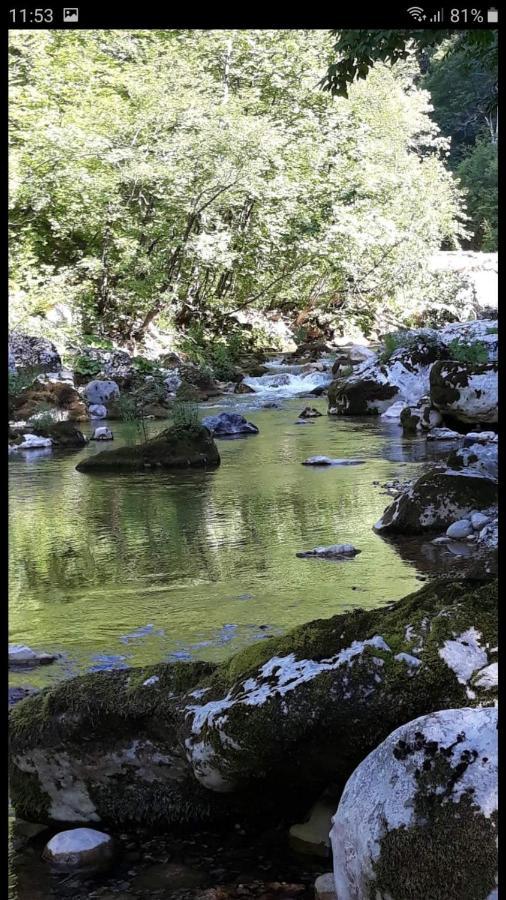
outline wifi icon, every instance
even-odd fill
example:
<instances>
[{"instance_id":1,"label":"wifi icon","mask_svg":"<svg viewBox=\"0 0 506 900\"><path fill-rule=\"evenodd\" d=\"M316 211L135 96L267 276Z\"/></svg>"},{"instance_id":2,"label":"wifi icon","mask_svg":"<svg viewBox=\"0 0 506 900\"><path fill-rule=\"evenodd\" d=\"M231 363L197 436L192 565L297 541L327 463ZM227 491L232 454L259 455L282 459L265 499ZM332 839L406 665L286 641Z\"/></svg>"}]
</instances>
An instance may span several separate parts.
<instances>
[{"instance_id":1,"label":"wifi icon","mask_svg":"<svg viewBox=\"0 0 506 900\"><path fill-rule=\"evenodd\" d=\"M406 10L415 20L419 21L423 21L426 17L423 8L417 7L411 7Z\"/></svg>"}]
</instances>

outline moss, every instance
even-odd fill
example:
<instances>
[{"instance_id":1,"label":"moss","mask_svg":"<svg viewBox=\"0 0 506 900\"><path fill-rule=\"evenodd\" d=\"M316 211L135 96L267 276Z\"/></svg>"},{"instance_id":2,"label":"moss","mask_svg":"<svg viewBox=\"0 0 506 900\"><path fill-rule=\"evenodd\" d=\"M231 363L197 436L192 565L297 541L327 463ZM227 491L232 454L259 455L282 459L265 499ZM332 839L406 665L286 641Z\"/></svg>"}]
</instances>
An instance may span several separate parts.
<instances>
[{"instance_id":1,"label":"moss","mask_svg":"<svg viewBox=\"0 0 506 900\"><path fill-rule=\"evenodd\" d=\"M133 471L162 468L185 468L191 466L216 466L220 464L219 452L209 431L205 427L186 431L170 428L142 444L133 446L126 446L100 452L81 461L75 468L80 471L108 470L108 469Z\"/></svg>"},{"instance_id":2,"label":"moss","mask_svg":"<svg viewBox=\"0 0 506 900\"><path fill-rule=\"evenodd\" d=\"M42 789L37 773L21 772L15 764L11 762L9 768L10 793L17 817L28 821L43 822L48 821L50 808L50 798Z\"/></svg>"}]
</instances>

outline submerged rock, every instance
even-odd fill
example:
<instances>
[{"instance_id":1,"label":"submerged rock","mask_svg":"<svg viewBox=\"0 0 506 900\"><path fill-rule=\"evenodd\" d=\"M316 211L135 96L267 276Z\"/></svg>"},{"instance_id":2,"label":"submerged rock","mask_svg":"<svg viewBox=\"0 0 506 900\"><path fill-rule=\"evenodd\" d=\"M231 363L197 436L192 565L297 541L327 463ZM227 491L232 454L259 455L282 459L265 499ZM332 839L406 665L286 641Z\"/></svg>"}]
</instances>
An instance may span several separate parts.
<instances>
[{"instance_id":1,"label":"submerged rock","mask_svg":"<svg viewBox=\"0 0 506 900\"><path fill-rule=\"evenodd\" d=\"M402 725L365 758L347 782L333 822L331 836L333 851L335 888L339 900L368 900L372 897L404 900L408 897L436 900L489 900L495 893L497 882L497 710L493 708L472 709L464 708L438 711Z\"/></svg>"},{"instance_id":2,"label":"submerged rock","mask_svg":"<svg viewBox=\"0 0 506 900\"><path fill-rule=\"evenodd\" d=\"M321 417L323 415L317 409L308 406L303 409L301 413L299 413L299 418L302 419Z\"/></svg>"},{"instance_id":3,"label":"submerged rock","mask_svg":"<svg viewBox=\"0 0 506 900\"><path fill-rule=\"evenodd\" d=\"M296 556L300 558L307 558L311 557L336 559L343 558L353 557L362 552L350 544L337 544L326 547L322 546L306 551L297 552Z\"/></svg>"},{"instance_id":4,"label":"submerged rock","mask_svg":"<svg viewBox=\"0 0 506 900\"><path fill-rule=\"evenodd\" d=\"M46 665L53 662L58 658L58 654L51 654L39 651L35 651L26 645L9 645L8 654L9 667L32 667L40 665Z\"/></svg>"},{"instance_id":5,"label":"submerged rock","mask_svg":"<svg viewBox=\"0 0 506 900\"><path fill-rule=\"evenodd\" d=\"M114 858L114 842L110 836L102 832L88 828L77 828L57 833L47 844L42 855L51 865L63 872L97 873L109 867Z\"/></svg>"},{"instance_id":6,"label":"submerged rock","mask_svg":"<svg viewBox=\"0 0 506 900\"><path fill-rule=\"evenodd\" d=\"M249 422L240 414L224 412L218 415L205 417L202 421L202 424L211 431L214 436L224 436L240 434L256 434L260 431L255 425Z\"/></svg>"},{"instance_id":7,"label":"submerged rock","mask_svg":"<svg viewBox=\"0 0 506 900\"><path fill-rule=\"evenodd\" d=\"M394 499L393 503L387 508L380 519L374 526L375 531L411 534L420 534L424 532L441 530L460 518L467 516L474 510L478 511L494 504L497 499L497 485L495 481L480 474L449 469L435 469L425 473Z\"/></svg>"},{"instance_id":8,"label":"submerged rock","mask_svg":"<svg viewBox=\"0 0 506 900\"><path fill-rule=\"evenodd\" d=\"M141 444L132 446L124 446L91 455L81 461L75 468L81 472L107 470L123 470L132 471L166 469L176 469L196 466L201 467L220 465L220 456L214 440L207 428L201 426L191 430L173 427L163 431L155 437Z\"/></svg>"},{"instance_id":9,"label":"submerged rock","mask_svg":"<svg viewBox=\"0 0 506 900\"><path fill-rule=\"evenodd\" d=\"M356 465L364 463L366 460L356 459L347 459L331 458L324 456L314 456L308 458L302 462L302 465L311 466L337 466Z\"/></svg>"},{"instance_id":10,"label":"submerged rock","mask_svg":"<svg viewBox=\"0 0 506 900\"><path fill-rule=\"evenodd\" d=\"M348 777L361 759L402 723L432 711L492 701L495 693L489 685L479 685L479 674L497 660L497 582L442 582L429 584L397 603L370 610L358 610L304 624L285 636L259 641L217 666L206 663L179 663L94 673L68 680L23 701L10 712L11 797L18 816L40 822L140 824L164 828L170 824L213 820L223 815L248 817L253 807L274 809L292 796L295 782L299 801L310 802L332 780Z\"/></svg>"}]
</instances>

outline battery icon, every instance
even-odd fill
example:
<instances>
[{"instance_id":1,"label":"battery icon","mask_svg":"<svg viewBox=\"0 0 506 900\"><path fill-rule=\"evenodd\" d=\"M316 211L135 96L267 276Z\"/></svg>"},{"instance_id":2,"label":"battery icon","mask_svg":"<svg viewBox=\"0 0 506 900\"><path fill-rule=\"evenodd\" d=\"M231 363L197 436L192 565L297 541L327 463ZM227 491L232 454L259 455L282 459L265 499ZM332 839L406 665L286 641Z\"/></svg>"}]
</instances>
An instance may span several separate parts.
<instances>
[{"instance_id":1,"label":"battery icon","mask_svg":"<svg viewBox=\"0 0 506 900\"><path fill-rule=\"evenodd\" d=\"M498 12L497 8L489 8L487 12L487 22L493 24L497 24L498 22Z\"/></svg>"}]
</instances>

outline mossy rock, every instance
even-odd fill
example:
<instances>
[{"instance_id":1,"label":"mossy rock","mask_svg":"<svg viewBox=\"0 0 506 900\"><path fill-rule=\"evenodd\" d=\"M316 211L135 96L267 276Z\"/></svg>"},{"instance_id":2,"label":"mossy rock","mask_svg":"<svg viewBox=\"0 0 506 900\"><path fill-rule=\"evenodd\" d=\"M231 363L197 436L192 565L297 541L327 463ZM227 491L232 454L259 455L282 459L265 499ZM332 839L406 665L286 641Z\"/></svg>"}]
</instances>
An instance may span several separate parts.
<instances>
[{"instance_id":1,"label":"mossy rock","mask_svg":"<svg viewBox=\"0 0 506 900\"><path fill-rule=\"evenodd\" d=\"M451 900L489 900L497 895L497 783L498 777L497 708L451 709L420 717L398 728L360 764L346 784L331 830L336 891L338 898L364 900Z\"/></svg>"},{"instance_id":2,"label":"mossy rock","mask_svg":"<svg viewBox=\"0 0 506 900\"><path fill-rule=\"evenodd\" d=\"M333 381L328 388L328 400L329 410L335 410L335 414L342 415L377 415L390 406L399 391L398 387L387 383L382 383L366 377L349 376L351 377Z\"/></svg>"},{"instance_id":3,"label":"mossy rock","mask_svg":"<svg viewBox=\"0 0 506 900\"><path fill-rule=\"evenodd\" d=\"M425 473L403 492L390 504L374 527L376 531L386 533L415 534L446 529L453 522L468 515L472 510L483 510L497 503L497 485L495 481L477 472L435 469Z\"/></svg>"},{"instance_id":4,"label":"mossy rock","mask_svg":"<svg viewBox=\"0 0 506 900\"><path fill-rule=\"evenodd\" d=\"M110 822L119 827L131 822L160 826L232 815L253 816L254 810L279 809L293 798L293 783L298 784L297 800L309 803L333 780L342 783L365 756L398 725L431 711L492 702L496 689L479 674L495 663L497 642L497 582L480 580L473 582L437 581L385 608L358 610L305 624L284 636L253 645L217 667L207 663L169 664L79 676L20 701L11 712L11 796L18 815L30 821Z\"/></svg>"},{"instance_id":5,"label":"mossy rock","mask_svg":"<svg viewBox=\"0 0 506 900\"><path fill-rule=\"evenodd\" d=\"M65 448L77 448L87 445L87 440L81 431L75 425L72 421L67 420L54 423L48 426L39 426L35 425L30 428L31 433L45 437L51 438L54 446Z\"/></svg>"},{"instance_id":6,"label":"mossy rock","mask_svg":"<svg viewBox=\"0 0 506 900\"><path fill-rule=\"evenodd\" d=\"M67 412L69 421L87 421L89 417L85 405L77 391L72 385L65 382L51 382L43 384L37 384L21 392L15 400L14 407L14 419L27 420L39 413L47 411L48 406Z\"/></svg>"},{"instance_id":7,"label":"mossy rock","mask_svg":"<svg viewBox=\"0 0 506 900\"><path fill-rule=\"evenodd\" d=\"M172 427L165 430L153 438L141 444L106 450L83 459L76 467L78 471L83 472L107 470L134 471L196 467L212 467L220 465L220 455L209 430L201 426L190 429Z\"/></svg>"}]
</instances>

